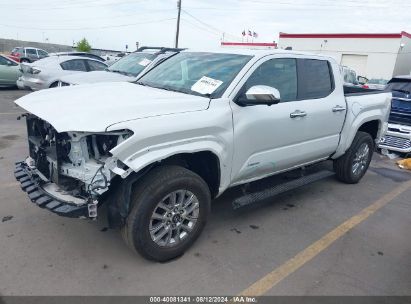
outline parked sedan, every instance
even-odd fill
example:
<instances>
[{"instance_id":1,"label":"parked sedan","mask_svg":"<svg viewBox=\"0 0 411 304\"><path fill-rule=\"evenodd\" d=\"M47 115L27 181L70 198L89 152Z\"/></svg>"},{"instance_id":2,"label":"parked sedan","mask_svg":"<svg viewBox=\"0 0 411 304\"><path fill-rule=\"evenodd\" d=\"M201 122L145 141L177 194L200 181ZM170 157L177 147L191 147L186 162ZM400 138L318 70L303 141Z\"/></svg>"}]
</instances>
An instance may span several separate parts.
<instances>
[{"instance_id":1,"label":"parked sedan","mask_svg":"<svg viewBox=\"0 0 411 304\"><path fill-rule=\"evenodd\" d=\"M17 47L12 50L12 51L9 57L18 62L25 63L30 63L48 56L47 52L41 49L28 47Z\"/></svg>"},{"instance_id":2,"label":"parked sedan","mask_svg":"<svg viewBox=\"0 0 411 304\"><path fill-rule=\"evenodd\" d=\"M175 48L153 47L140 47L137 51L123 57L114 63L107 69L105 71L93 72L92 73L63 76L60 79L59 85L63 86L84 84L102 82L132 82L137 80L140 76L167 59L180 52L182 49Z\"/></svg>"},{"instance_id":3,"label":"parked sedan","mask_svg":"<svg viewBox=\"0 0 411 304\"><path fill-rule=\"evenodd\" d=\"M2 55L0 55L0 87L8 87L15 86L18 78L21 74L20 70L19 69L19 64L15 61Z\"/></svg>"},{"instance_id":4,"label":"parked sedan","mask_svg":"<svg viewBox=\"0 0 411 304\"><path fill-rule=\"evenodd\" d=\"M106 64L97 60L84 57L70 56L51 56L30 64L21 64L21 70L23 74L19 81L19 82L23 83L23 87L33 90L39 90L58 86L58 80L61 76L77 73L93 71L101 71L107 68Z\"/></svg>"}]
</instances>

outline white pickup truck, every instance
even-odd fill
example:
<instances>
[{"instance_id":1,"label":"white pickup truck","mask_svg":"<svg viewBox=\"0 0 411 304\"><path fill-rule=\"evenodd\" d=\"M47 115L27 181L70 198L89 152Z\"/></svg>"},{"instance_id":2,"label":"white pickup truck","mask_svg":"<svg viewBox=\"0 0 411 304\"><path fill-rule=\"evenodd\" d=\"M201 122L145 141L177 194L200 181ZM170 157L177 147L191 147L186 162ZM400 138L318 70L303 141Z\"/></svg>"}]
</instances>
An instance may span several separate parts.
<instances>
[{"instance_id":1,"label":"white pickup truck","mask_svg":"<svg viewBox=\"0 0 411 304\"><path fill-rule=\"evenodd\" d=\"M328 160L333 160L336 177L344 183L357 183L364 175L369 165L375 145L386 131L392 93L345 94L338 64L329 57L296 53L289 51L221 50L214 52L183 51L159 65L134 83L105 83L53 89L32 93L17 100L16 104L26 110L29 150L29 158L16 164L15 175L32 202L57 214L72 217L96 218L99 205L107 204L109 221L112 227L119 227L127 244L147 258L162 262L180 255L192 245L202 231L210 211L210 202L231 187L255 181L276 174Z\"/></svg>"}]
</instances>

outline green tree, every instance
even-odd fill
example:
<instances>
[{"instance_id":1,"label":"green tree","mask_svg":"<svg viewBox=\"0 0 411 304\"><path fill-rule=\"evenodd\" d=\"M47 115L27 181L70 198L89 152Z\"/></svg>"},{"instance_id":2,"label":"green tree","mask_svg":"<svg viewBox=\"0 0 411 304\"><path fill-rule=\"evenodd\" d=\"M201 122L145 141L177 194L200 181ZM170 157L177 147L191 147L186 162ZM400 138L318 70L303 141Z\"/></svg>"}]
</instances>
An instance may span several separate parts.
<instances>
[{"instance_id":1,"label":"green tree","mask_svg":"<svg viewBox=\"0 0 411 304\"><path fill-rule=\"evenodd\" d=\"M87 40L85 39L87 38L84 38L78 42L76 47L77 51L88 52L91 50L91 46Z\"/></svg>"}]
</instances>

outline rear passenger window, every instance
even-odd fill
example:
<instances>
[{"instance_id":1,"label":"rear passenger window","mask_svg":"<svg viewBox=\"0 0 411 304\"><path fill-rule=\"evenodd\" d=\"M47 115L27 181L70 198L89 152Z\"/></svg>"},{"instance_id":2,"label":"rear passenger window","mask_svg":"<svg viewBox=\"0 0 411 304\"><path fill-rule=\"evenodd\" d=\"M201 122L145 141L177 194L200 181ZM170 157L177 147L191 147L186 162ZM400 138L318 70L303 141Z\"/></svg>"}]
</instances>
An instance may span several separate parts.
<instances>
[{"instance_id":1,"label":"rear passenger window","mask_svg":"<svg viewBox=\"0 0 411 304\"><path fill-rule=\"evenodd\" d=\"M104 70L108 67L106 65L100 62L92 60L87 60L89 66L89 70L92 71L99 71Z\"/></svg>"},{"instance_id":2,"label":"rear passenger window","mask_svg":"<svg viewBox=\"0 0 411 304\"><path fill-rule=\"evenodd\" d=\"M46 57L48 56L48 53L44 51L39 49L38 51L37 49L37 51L39 55L39 56Z\"/></svg>"},{"instance_id":3,"label":"rear passenger window","mask_svg":"<svg viewBox=\"0 0 411 304\"><path fill-rule=\"evenodd\" d=\"M65 70L78 71L82 71L86 72L87 70L86 66L84 61L80 59L79 60L73 59L75 60L71 60L61 63L61 67Z\"/></svg>"},{"instance_id":4,"label":"rear passenger window","mask_svg":"<svg viewBox=\"0 0 411 304\"><path fill-rule=\"evenodd\" d=\"M296 59L280 58L278 59L271 59L261 64L252 74L245 84L244 93L253 86L258 85L263 85L275 88L280 92L281 102L293 101L297 99L297 74Z\"/></svg>"},{"instance_id":5,"label":"rear passenger window","mask_svg":"<svg viewBox=\"0 0 411 304\"><path fill-rule=\"evenodd\" d=\"M299 99L311 99L322 98L328 96L332 92L334 87L332 79L332 74L329 63L325 60L307 59L299 59L298 62L298 75L299 95Z\"/></svg>"},{"instance_id":6,"label":"rear passenger window","mask_svg":"<svg viewBox=\"0 0 411 304\"><path fill-rule=\"evenodd\" d=\"M27 48L26 50L26 54L29 55L33 55L37 56L37 54L36 49L31 49Z\"/></svg>"}]
</instances>

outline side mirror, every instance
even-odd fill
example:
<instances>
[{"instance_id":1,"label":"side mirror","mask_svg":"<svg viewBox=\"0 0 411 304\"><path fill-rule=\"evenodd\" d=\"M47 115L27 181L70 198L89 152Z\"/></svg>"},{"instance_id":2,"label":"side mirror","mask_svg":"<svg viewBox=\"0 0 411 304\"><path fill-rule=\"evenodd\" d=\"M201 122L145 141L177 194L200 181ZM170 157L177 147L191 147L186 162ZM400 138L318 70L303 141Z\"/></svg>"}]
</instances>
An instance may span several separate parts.
<instances>
[{"instance_id":1,"label":"side mirror","mask_svg":"<svg viewBox=\"0 0 411 304\"><path fill-rule=\"evenodd\" d=\"M276 104L280 102L280 92L275 88L269 86L261 85L255 85L257 86L253 86L245 92L246 98L246 100L247 104L252 105L264 104L269 105Z\"/></svg>"},{"instance_id":2,"label":"side mirror","mask_svg":"<svg viewBox=\"0 0 411 304\"><path fill-rule=\"evenodd\" d=\"M362 76L358 76L357 79L359 83L359 84L363 85L367 83L368 82L368 78Z\"/></svg>"}]
</instances>

